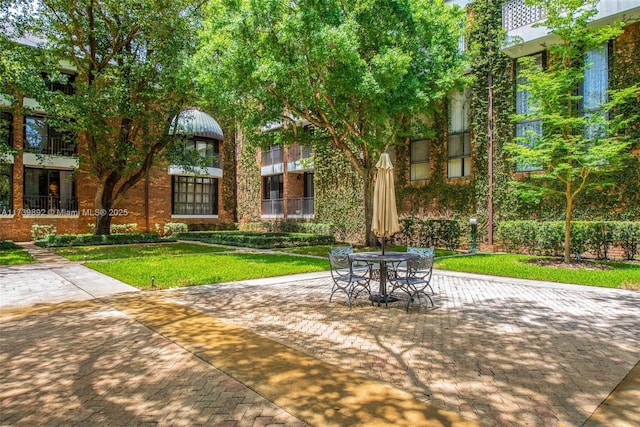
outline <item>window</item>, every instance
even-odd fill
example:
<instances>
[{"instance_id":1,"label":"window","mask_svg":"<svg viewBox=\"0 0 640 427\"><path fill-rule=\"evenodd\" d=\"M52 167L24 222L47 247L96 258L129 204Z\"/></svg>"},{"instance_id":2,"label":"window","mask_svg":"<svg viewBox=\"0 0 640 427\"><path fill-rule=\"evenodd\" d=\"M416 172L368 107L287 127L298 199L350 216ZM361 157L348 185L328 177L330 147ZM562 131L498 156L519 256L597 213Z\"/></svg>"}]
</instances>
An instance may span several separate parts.
<instances>
[{"instance_id":1,"label":"window","mask_svg":"<svg viewBox=\"0 0 640 427\"><path fill-rule=\"evenodd\" d=\"M58 74L57 78L52 78L47 74L43 72L42 76L45 81L47 85L48 90L52 92L58 91L63 93L67 95L71 95L75 94L75 80L76 76L74 74L64 73L65 72Z\"/></svg>"},{"instance_id":2,"label":"window","mask_svg":"<svg viewBox=\"0 0 640 427\"><path fill-rule=\"evenodd\" d=\"M586 59L586 63L587 67L584 72L584 80L580 90L582 94L582 103L581 108L585 116L596 115L601 114L601 105L607 101L607 91L609 87L609 44L604 44L601 48L587 52ZM585 137L592 139L602 135L602 125L594 124L585 129Z\"/></svg>"},{"instance_id":3,"label":"window","mask_svg":"<svg viewBox=\"0 0 640 427\"><path fill-rule=\"evenodd\" d=\"M284 175L280 174L279 175L263 176L263 190L262 211L262 215L282 215L284 211L284 205L283 201L284 193L284 188L283 181Z\"/></svg>"},{"instance_id":4,"label":"window","mask_svg":"<svg viewBox=\"0 0 640 427\"><path fill-rule=\"evenodd\" d=\"M449 113L448 158L448 178L470 176L471 164L470 158L471 152L469 124L470 98L470 90L467 89L462 92L457 91L453 92L450 98Z\"/></svg>"},{"instance_id":5,"label":"window","mask_svg":"<svg viewBox=\"0 0 640 427\"><path fill-rule=\"evenodd\" d=\"M282 174L278 175L267 176L263 177L263 200L283 199L283 175Z\"/></svg>"},{"instance_id":6,"label":"window","mask_svg":"<svg viewBox=\"0 0 640 427\"><path fill-rule=\"evenodd\" d=\"M427 140L418 140L416 141L411 141L411 160L410 177L411 181L417 181L429 179L429 145Z\"/></svg>"},{"instance_id":7,"label":"window","mask_svg":"<svg viewBox=\"0 0 640 427\"><path fill-rule=\"evenodd\" d=\"M12 115L7 112L0 112L0 141L4 142L7 146L12 147L13 145L13 124Z\"/></svg>"},{"instance_id":8,"label":"window","mask_svg":"<svg viewBox=\"0 0 640 427\"><path fill-rule=\"evenodd\" d=\"M530 98L530 93L521 86L527 82L522 75L524 65L517 59L515 72L516 92L516 114L529 114L534 111L535 106ZM542 133L542 124L540 119L529 119L521 120L516 123L515 136L519 138L524 138L527 142L519 142L530 146L534 145L539 137ZM541 68L545 66L546 56L542 53L534 55L534 66ZM520 163L516 164L516 171L525 171L540 170L541 168L537 166Z\"/></svg>"},{"instance_id":9,"label":"window","mask_svg":"<svg viewBox=\"0 0 640 427\"><path fill-rule=\"evenodd\" d=\"M218 215L218 180L215 178L195 177L189 176L172 176L172 187L173 191L172 200L172 214L177 215Z\"/></svg>"},{"instance_id":10,"label":"window","mask_svg":"<svg viewBox=\"0 0 640 427\"><path fill-rule=\"evenodd\" d=\"M0 164L0 215L5 214L10 214L13 206L13 194L12 190L13 186L12 177L12 165Z\"/></svg>"},{"instance_id":11,"label":"window","mask_svg":"<svg viewBox=\"0 0 640 427\"><path fill-rule=\"evenodd\" d=\"M219 167L219 144L217 140L199 138L195 137L187 140L184 147L188 150L193 150L197 151L201 158L206 159L206 167Z\"/></svg>"},{"instance_id":12,"label":"window","mask_svg":"<svg viewBox=\"0 0 640 427\"><path fill-rule=\"evenodd\" d=\"M70 155L75 154L76 146L73 135L71 133L59 131L48 125L43 117L27 116L24 122L24 147L26 151L44 154Z\"/></svg>"},{"instance_id":13,"label":"window","mask_svg":"<svg viewBox=\"0 0 640 427\"><path fill-rule=\"evenodd\" d=\"M73 171L37 168L24 168L24 208L27 210L33 210L35 214L50 213L58 213L61 211L77 211L77 201L75 195L75 189Z\"/></svg>"}]
</instances>

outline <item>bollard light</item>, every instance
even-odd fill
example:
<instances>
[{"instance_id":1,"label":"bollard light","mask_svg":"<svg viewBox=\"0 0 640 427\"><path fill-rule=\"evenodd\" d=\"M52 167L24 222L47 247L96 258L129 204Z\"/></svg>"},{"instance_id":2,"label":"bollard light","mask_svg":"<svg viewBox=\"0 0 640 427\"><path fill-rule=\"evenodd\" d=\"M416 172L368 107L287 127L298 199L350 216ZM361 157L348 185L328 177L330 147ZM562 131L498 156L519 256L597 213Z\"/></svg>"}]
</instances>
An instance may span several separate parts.
<instances>
[{"instance_id":1,"label":"bollard light","mask_svg":"<svg viewBox=\"0 0 640 427\"><path fill-rule=\"evenodd\" d=\"M152 288L155 288L156 287L155 282L155 276L151 276L151 284Z\"/></svg>"},{"instance_id":2,"label":"bollard light","mask_svg":"<svg viewBox=\"0 0 640 427\"><path fill-rule=\"evenodd\" d=\"M477 244L477 219L475 218L470 218L469 223L471 227L471 246L469 252L473 253L477 251L476 242Z\"/></svg>"}]
</instances>

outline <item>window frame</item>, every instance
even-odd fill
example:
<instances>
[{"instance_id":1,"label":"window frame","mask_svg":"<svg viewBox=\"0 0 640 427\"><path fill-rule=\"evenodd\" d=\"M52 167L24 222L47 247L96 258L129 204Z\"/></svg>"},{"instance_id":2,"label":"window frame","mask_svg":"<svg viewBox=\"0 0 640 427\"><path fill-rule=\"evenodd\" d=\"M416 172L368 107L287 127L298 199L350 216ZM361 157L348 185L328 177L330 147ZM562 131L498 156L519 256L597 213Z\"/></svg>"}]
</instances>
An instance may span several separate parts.
<instances>
[{"instance_id":1,"label":"window frame","mask_svg":"<svg viewBox=\"0 0 640 427\"><path fill-rule=\"evenodd\" d=\"M418 182L425 181L429 180L431 171L430 168L430 140L422 138L420 139L412 139L410 142L410 182ZM415 159L414 152L414 144L424 144L425 155L424 158ZM418 167L426 167L426 174L418 176Z\"/></svg>"},{"instance_id":2,"label":"window frame","mask_svg":"<svg viewBox=\"0 0 640 427\"><path fill-rule=\"evenodd\" d=\"M466 88L462 91L453 91L449 98L448 121L447 150L447 178L463 178L471 176L471 143L470 120L471 92L471 88ZM452 137L458 139L462 145L461 155L452 155ZM461 129L453 130L453 123L454 113L459 113L463 116ZM457 161L461 160L461 174L452 175L452 161ZM453 106L458 104L453 102L454 95L458 94L462 101L462 111L454 111Z\"/></svg>"},{"instance_id":3,"label":"window frame","mask_svg":"<svg viewBox=\"0 0 640 427\"><path fill-rule=\"evenodd\" d=\"M172 175L171 184L171 214L185 216L213 216L218 215L219 209L218 203L219 191L219 178L184 175ZM203 200L206 193L210 201L204 203ZM185 186L185 192L179 187ZM195 191L201 185L201 191ZM209 192L204 192L205 188L209 188ZM178 200L179 198L185 200Z\"/></svg>"}]
</instances>

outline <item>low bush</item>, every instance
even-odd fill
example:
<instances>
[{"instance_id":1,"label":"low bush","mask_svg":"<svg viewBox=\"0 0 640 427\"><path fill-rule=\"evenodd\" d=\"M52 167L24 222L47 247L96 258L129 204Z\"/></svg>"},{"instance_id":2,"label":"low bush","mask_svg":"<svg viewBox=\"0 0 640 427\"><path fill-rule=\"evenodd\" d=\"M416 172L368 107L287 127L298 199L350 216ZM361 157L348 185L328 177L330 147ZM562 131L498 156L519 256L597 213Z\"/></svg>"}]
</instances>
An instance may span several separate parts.
<instances>
[{"instance_id":1,"label":"low bush","mask_svg":"<svg viewBox=\"0 0 640 427\"><path fill-rule=\"evenodd\" d=\"M405 218L400 221L401 225L401 230L394 239L395 242L401 242L402 244L415 246L444 248L452 250L458 246L461 234L461 230L460 223L456 220L419 219L415 218Z\"/></svg>"},{"instance_id":2,"label":"low bush","mask_svg":"<svg viewBox=\"0 0 640 427\"><path fill-rule=\"evenodd\" d=\"M56 234L57 231L55 226L51 225L44 225L34 224L31 228L31 232L33 240L40 240Z\"/></svg>"},{"instance_id":3,"label":"low bush","mask_svg":"<svg viewBox=\"0 0 640 427\"><path fill-rule=\"evenodd\" d=\"M22 248L13 242L14 241L7 240L3 241L0 241L0 250L9 250L20 249Z\"/></svg>"},{"instance_id":4,"label":"low bush","mask_svg":"<svg viewBox=\"0 0 640 427\"><path fill-rule=\"evenodd\" d=\"M334 234L334 229L330 224L307 222L295 222L291 221L269 222L254 222L245 224L241 227L241 231L256 232L266 232L275 233L279 232L298 233L302 233L321 234L325 235Z\"/></svg>"},{"instance_id":5,"label":"low bush","mask_svg":"<svg viewBox=\"0 0 640 427\"><path fill-rule=\"evenodd\" d=\"M45 239L37 240L35 244L42 247L54 247L75 246L98 245L125 244L156 243L169 240L163 239L155 233L133 233L131 234L94 235L90 234L64 235L48 235Z\"/></svg>"},{"instance_id":6,"label":"low bush","mask_svg":"<svg viewBox=\"0 0 640 427\"><path fill-rule=\"evenodd\" d=\"M188 231L214 231L235 230L239 229L237 223L190 223L186 225L188 226Z\"/></svg>"},{"instance_id":7,"label":"low bush","mask_svg":"<svg viewBox=\"0 0 640 427\"><path fill-rule=\"evenodd\" d=\"M618 222L608 221L574 221L571 226L571 252L579 259L586 253L590 253L599 259L608 259L610 250L615 247L622 248L627 259L632 260L640 251L640 223L627 221ZM502 242L506 251L514 253L521 252L538 255L548 255L557 256L563 254L564 236L564 222L512 221L506 221L499 224L497 231L497 236Z\"/></svg>"},{"instance_id":8,"label":"low bush","mask_svg":"<svg viewBox=\"0 0 640 427\"><path fill-rule=\"evenodd\" d=\"M207 243L256 248L275 248L316 245L323 245L335 243L332 235L320 235L305 233L268 233L241 231L213 231L209 232L204 231L200 232L179 233L175 237L182 240L199 241Z\"/></svg>"}]
</instances>

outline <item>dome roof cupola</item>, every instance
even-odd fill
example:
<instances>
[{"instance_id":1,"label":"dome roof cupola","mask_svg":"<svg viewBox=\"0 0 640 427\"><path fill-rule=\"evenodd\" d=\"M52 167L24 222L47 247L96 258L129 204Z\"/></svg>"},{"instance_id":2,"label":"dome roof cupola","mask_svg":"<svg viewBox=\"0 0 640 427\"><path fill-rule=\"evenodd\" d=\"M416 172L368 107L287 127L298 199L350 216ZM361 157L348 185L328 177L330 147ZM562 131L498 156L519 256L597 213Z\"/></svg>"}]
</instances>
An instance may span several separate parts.
<instances>
[{"instance_id":1,"label":"dome roof cupola","mask_svg":"<svg viewBox=\"0 0 640 427\"><path fill-rule=\"evenodd\" d=\"M191 107L182 111L171 120L170 132L175 134L200 137L210 138L219 140L223 140L223 133L219 124L214 118L196 108Z\"/></svg>"}]
</instances>

